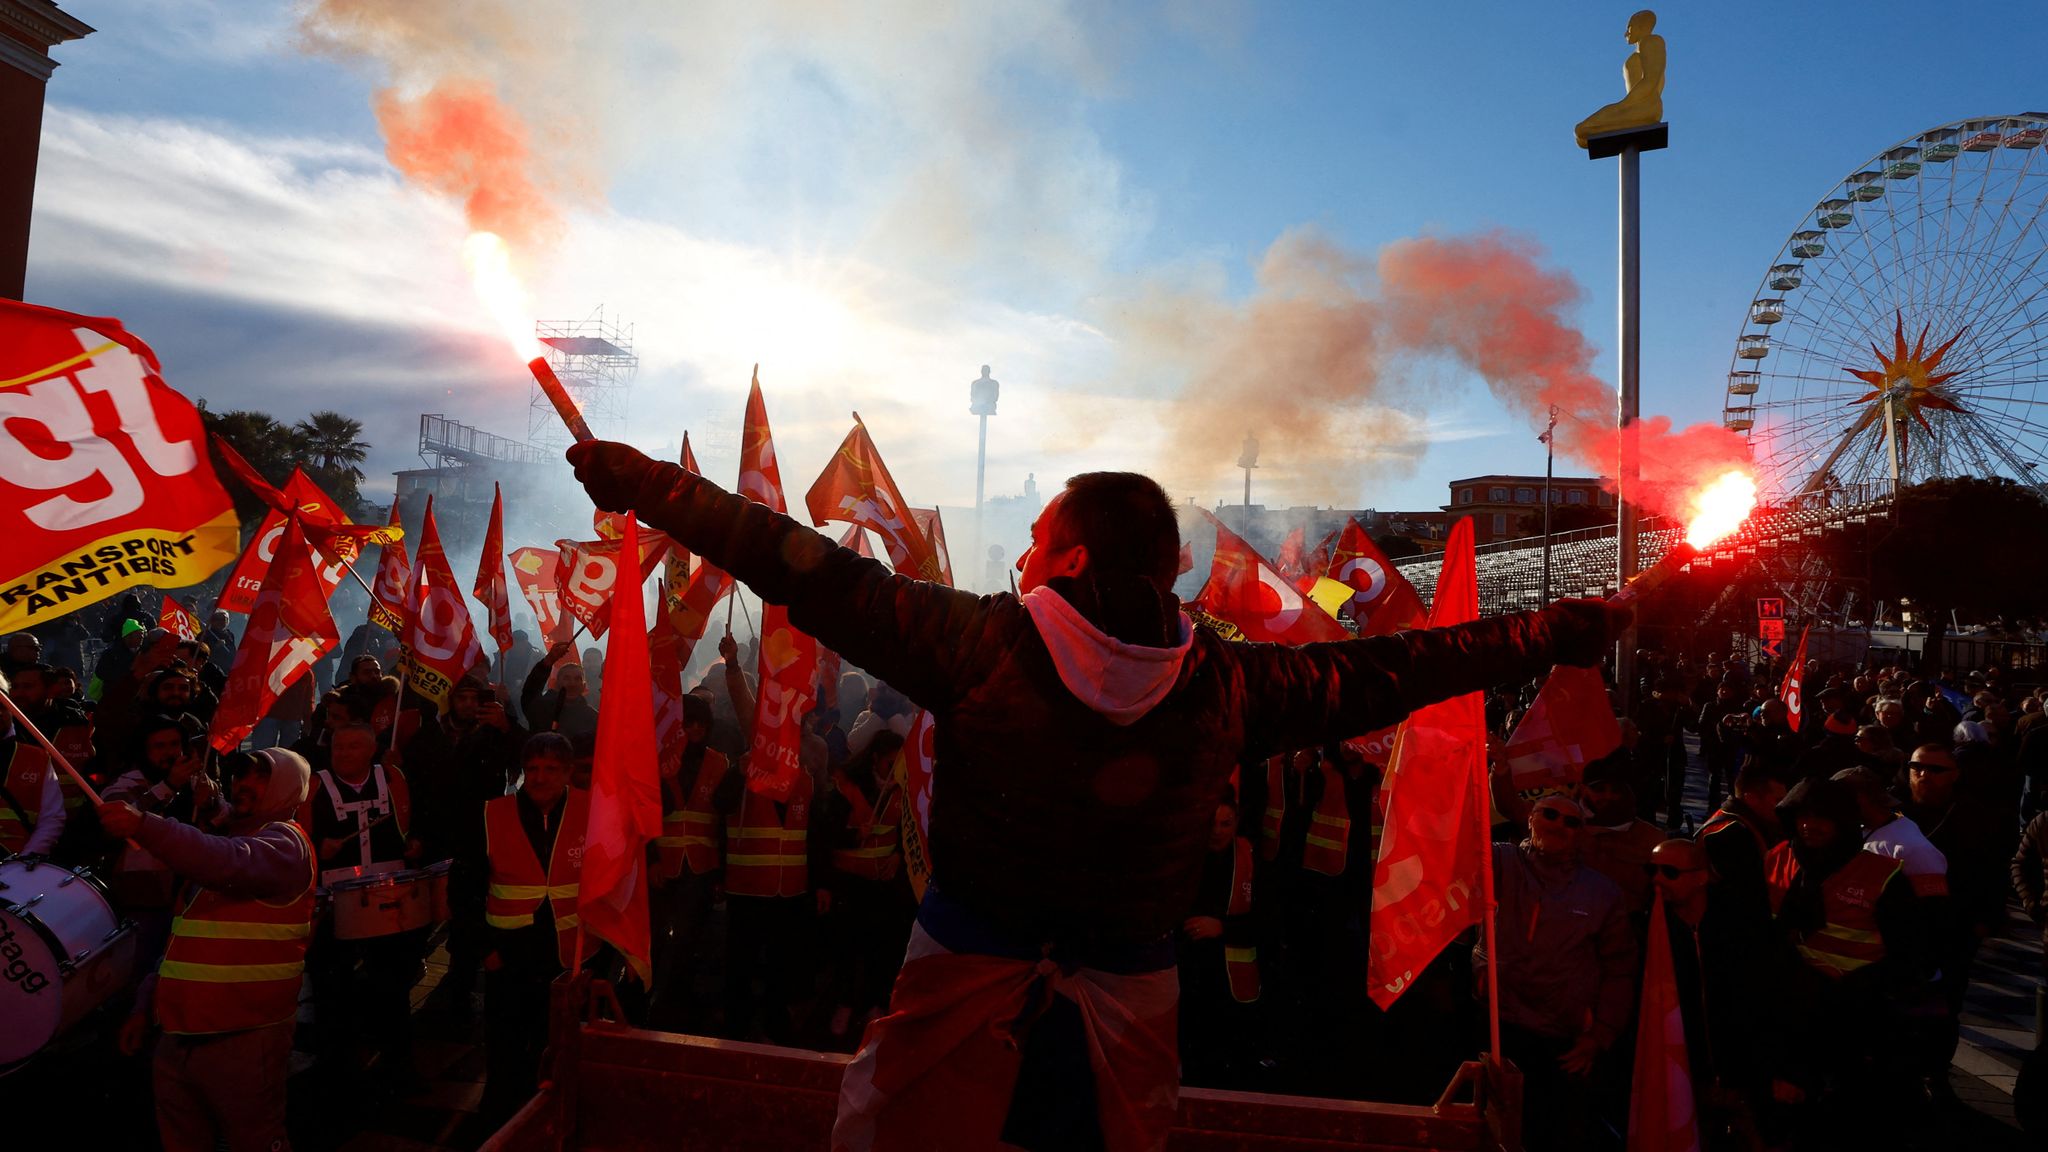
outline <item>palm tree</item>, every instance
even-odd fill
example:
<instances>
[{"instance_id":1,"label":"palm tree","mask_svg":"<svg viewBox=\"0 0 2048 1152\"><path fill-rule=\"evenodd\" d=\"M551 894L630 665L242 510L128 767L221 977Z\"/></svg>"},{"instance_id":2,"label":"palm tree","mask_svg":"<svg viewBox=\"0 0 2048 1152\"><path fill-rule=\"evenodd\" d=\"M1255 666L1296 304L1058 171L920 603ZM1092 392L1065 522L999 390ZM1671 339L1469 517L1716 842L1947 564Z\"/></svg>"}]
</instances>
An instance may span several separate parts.
<instances>
[{"instance_id":1,"label":"palm tree","mask_svg":"<svg viewBox=\"0 0 2048 1152\"><path fill-rule=\"evenodd\" d=\"M345 476L358 483L365 475L359 466L366 458L370 445L361 440L363 426L361 422L334 411L316 411L293 427L301 454L321 471L333 476Z\"/></svg>"}]
</instances>

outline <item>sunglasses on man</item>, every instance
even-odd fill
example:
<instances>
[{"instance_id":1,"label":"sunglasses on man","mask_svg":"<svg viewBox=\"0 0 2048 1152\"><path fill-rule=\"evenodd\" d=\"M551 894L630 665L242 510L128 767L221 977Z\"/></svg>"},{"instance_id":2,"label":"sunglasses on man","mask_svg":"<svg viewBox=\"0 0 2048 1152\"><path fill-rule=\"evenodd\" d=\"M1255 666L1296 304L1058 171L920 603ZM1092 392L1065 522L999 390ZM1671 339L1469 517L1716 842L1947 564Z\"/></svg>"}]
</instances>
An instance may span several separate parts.
<instances>
[{"instance_id":1,"label":"sunglasses on man","mask_svg":"<svg viewBox=\"0 0 2048 1152\"><path fill-rule=\"evenodd\" d=\"M1667 879L1676 879L1682 875L1703 871L1703 868L1682 868L1676 865L1645 862L1642 866L1646 876L1655 876L1660 874Z\"/></svg>"},{"instance_id":2,"label":"sunglasses on man","mask_svg":"<svg viewBox=\"0 0 2048 1152\"><path fill-rule=\"evenodd\" d=\"M1909 763L1909 770L1925 774L1940 774L1955 771L1954 766L1937 763L1917 761L1918 760Z\"/></svg>"},{"instance_id":3,"label":"sunglasses on man","mask_svg":"<svg viewBox=\"0 0 2048 1152\"><path fill-rule=\"evenodd\" d=\"M1585 822L1582 817L1566 813L1554 807L1543 807L1535 810L1544 818L1551 821L1562 821L1568 829L1581 829Z\"/></svg>"}]
</instances>

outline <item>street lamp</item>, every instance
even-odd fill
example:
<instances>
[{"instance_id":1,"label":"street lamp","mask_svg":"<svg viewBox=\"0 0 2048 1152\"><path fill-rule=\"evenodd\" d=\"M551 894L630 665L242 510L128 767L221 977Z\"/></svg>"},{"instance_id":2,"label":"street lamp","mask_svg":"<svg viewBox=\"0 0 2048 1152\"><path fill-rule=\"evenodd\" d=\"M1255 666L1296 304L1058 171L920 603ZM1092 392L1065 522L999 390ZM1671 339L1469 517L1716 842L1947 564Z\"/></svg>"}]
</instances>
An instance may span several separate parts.
<instances>
[{"instance_id":1,"label":"street lamp","mask_svg":"<svg viewBox=\"0 0 2048 1152\"><path fill-rule=\"evenodd\" d=\"M1245 477L1244 484L1243 519L1240 530L1249 537L1250 533L1250 500L1251 470L1258 466L1259 443L1256 437L1248 433L1243 440L1237 465L1244 470Z\"/></svg>"},{"instance_id":2,"label":"street lamp","mask_svg":"<svg viewBox=\"0 0 2048 1152\"><path fill-rule=\"evenodd\" d=\"M975 548L978 553L984 544L983 517L987 430L989 416L996 414L1000 385L990 374L990 366L982 365L980 377L970 383L970 413L979 417L979 440L977 462L975 536Z\"/></svg>"},{"instance_id":3,"label":"street lamp","mask_svg":"<svg viewBox=\"0 0 2048 1152\"><path fill-rule=\"evenodd\" d=\"M1549 407L1547 430L1538 438L1546 447L1546 471L1543 495L1543 514L1542 519L1544 540L1542 563L1541 604L1547 606L1551 601L1552 550L1552 486L1554 463L1554 432L1560 410L1556 404Z\"/></svg>"}]
</instances>

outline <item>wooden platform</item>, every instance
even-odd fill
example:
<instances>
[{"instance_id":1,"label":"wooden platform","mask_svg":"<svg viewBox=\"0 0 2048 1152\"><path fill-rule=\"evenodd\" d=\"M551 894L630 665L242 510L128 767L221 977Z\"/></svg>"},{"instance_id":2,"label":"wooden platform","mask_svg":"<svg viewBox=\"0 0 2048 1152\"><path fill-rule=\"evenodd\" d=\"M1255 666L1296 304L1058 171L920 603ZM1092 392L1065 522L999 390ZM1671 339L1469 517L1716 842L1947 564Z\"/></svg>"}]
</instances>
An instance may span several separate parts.
<instances>
[{"instance_id":1,"label":"wooden platform","mask_svg":"<svg viewBox=\"0 0 2048 1152\"><path fill-rule=\"evenodd\" d=\"M559 1148L612 1152L656 1148L681 1152L787 1152L792 1149L827 1149L846 1056L634 1029L599 1023L555 1031L565 1042L553 1056L558 1075L484 1147L487 1152L537 1152ZM1169 1147L1174 1152L1329 1152L1339 1150L1514 1150L1520 1079L1510 1069L1490 1093L1485 1065L1469 1063L1435 1108L1183 1088L1180 1113Z\"/></svg>"}]
</instances>

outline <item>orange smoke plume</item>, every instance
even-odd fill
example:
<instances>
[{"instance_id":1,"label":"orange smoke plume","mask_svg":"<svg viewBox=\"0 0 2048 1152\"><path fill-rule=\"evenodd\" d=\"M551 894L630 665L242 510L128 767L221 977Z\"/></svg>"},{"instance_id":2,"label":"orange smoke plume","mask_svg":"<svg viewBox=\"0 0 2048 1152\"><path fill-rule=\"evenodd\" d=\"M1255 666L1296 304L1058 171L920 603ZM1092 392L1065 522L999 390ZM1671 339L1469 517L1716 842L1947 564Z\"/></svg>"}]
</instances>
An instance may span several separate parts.
<instances>
[{"instance_id":1,"label":"orange smoke plume","mask_svg":"<svg viewBox=\"0 0 2048 1152\"><path fill-rule=\"evenodd\" d=\"M416 97L407 98L388 87L374 96L374 111L385 136L389 161L407 178L425 188L461 199L471 231L495 233L515 252L529 252L552 241L561 231L561 216L551 196L542 187L524 123L516 113L501 102L489 84L469 79L446 79Z\"/></svg>"},{"instance_id":2,"label":"orange smoke plume","mask_svg":"<svg viewBox=\"0 0 2048 1152\"><path fill-rule=\"evenodd\" d=\"M1286 480L1326 499L1352 499L1375 473L1413 469L1433 393L1430 363L1449 359L1481 377L1501 404L1539 428L1554 404L1560 409L1557 448L1601 476L1616 477L1626 462L1636 465L1641 481L1629 497L1651 512L1687 513L1693 493L1727 471L1749 471L1750 453L1740 437L1718 426L1700 425L1674 432L1667 417L1651 417L1617 433L1615 390L1592 371L1594 348L1564 316L1581 295L1570 275L1541 266L1534 244L1501 234L1407 239L1388 245L1373 259L1351 251L1311 230L1282 235L1259 261L1255 293L1239 304L1199 292L1162 288L1130 305L1119 319L1147 355L1178 363L1189 381L1171 415L1175 457L1228 461L1247 430L1258 435L1276 461L1293 470Z\"/></svg>"}]
</instances>

